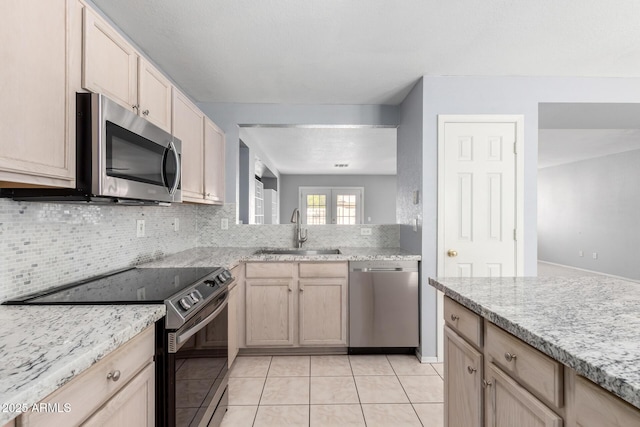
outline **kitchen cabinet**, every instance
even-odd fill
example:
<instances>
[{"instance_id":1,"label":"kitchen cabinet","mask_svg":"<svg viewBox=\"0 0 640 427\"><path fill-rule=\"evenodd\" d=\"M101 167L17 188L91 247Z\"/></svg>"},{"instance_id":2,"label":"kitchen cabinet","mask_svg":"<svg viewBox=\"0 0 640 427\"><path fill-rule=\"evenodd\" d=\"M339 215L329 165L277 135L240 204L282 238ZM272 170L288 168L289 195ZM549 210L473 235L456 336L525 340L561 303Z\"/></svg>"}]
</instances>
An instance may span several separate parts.
<instances>
[{"instance_id":1,"label":"kitchen cabinet","mask_svg":"<svg viewBox=\"0 0 640 427\"><path fill-rule=\"evenodd\" d=\"M53 405L57 404L61 409L57 412L26 412L19 417L19 425L25 426L77 425L81 424L89 426L106 425L122 425L151 426L155 425L155 365L153 359L155 347L154 326L151 326L71 381L44 399L41 403ZM68 404L69 410L64 412L64 404Z\"/></svg>"},{"instance_id":2,"label":"kitchen cabinet","mask_svg":"<svg viewBox=\"0 0 640 427\"><path fill-rule=\"evenodd\" d=\"M75 94L80 88L80 66L82 51L82 7L76 0L38 2L37 7L31 2L16 0L3 0L0 4L0 15L4 17L0 32L0 56L3 60L0 70L0 80L2 84L2 97L0 101L0 109L2 141L0 145L0 187L21 187L36 186L75 187Z\"/></svg>"},{"instance_id":3,"label":"kitchen cabinet","mask_svg":"<svg viewBox=\"0 0 640 427\"><path fill-rule=\"evenodd\" d=\"M444 386L445 400L445 425L452 427L483 426L483 410L484 394L482 389L483 369L482 338L482 320L479 316L446 297L444 307L445 318L444 337L444 372L445 382Z\"/></svg>"},{"instance_id":4,"label":"kitchen cabinet","mask_svg":"<svg viewBox=\"0 0 640 427\"><path fill-rule=\"evenodd\" d=\"M172 86L169 80L138 53L115 29L88 7L84 7L84 38L82 87L90 91L103 94L148 120L166 131L171 133L171 116Z\"/></svg>"},{"instance_id":5,"label":"kitchen cabinet","mask_svg":"<svg viewBox=\"0 0 640 427\"><path fill-rule=\"evenodd\" d=\"M493 363L489 363L486 370L487 392L486 400L487 426L496 427L529 426L560 427L564 424L561 417L555 413Z\"/></svg>"},{"instance_id":6,"label":"kitchen cabinet","mask_svg":"<svg viewBox=\"0 0 640 427\"><path fill-rule=\"evenodd\" d=\"M221 129L212 122L209 118L205 117L204 120L204 184L204 201L216 204L223 204L224 200L225 168L225 136Z\"/></svg>"},{"instance_id":7,"label":"kitchen cabinet","mask_svg":"<svg viewBox=\"0 0 640 427\"><path fill-rule=\"evenodd\" d=\"M196 202L202 202L204 197L203 174L203 149L204 129L203 122L204 114L181 92L174 88L173 91L173 102L172 121L173 135L182 141L182 177L181 186L183 201Z\"/></svg>"},{"instance_id":8,"label":"kitchen cabinet","mask_svg":"<svg viewBox=\"0 0 640 427\"><path fill-rule=\"evenodd\" d=\"M301 262L284 263L257 262L246 264L245 290L246 294L245 307L246 346L325 346L342 347L347 345L347 279L348 271L346 262Z\"/></svg>"}]
</instances>

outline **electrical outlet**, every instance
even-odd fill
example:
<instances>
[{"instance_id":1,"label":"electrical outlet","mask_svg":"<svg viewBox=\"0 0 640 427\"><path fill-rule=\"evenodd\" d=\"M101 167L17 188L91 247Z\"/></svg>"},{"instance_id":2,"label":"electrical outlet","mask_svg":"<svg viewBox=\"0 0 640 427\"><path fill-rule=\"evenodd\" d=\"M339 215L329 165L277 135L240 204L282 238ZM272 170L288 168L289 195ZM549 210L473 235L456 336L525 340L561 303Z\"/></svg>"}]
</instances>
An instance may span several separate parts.
<instances>
[{"instance_id":1,"label":"electrical outlet","mask_svg":"<svg viewBox=\"0 0 640 427\"><path fill-rule=\"evenodd\" d=\"M140 238L145 236L145 220L136 220L136 235L139 239Z\"/></svg>"},{"instance_id":2,"label":"electrical outlet","mask_svg":"<svg viewBox=\"0 0 640 427\"><path fill-rule=\"evenodd\" d=\"M593 259L598 259L598 254L597 252L593 252L592 255Z\"/></svg>"},{"instance_id":3,"label":"electrical outlet","mask_svg":"<svg viewBox=\"0 0 640 427\"><path fill-rule=\"evenodd\" d=\"M581 249L578 253L579 257L583 257L584 255L584 253Z\"/></svg>"},{"instance_id":4,"label":"electrical outlet","mask_svg":"<svg viewBox=\"0 0 640 427\"><path fill-rule=\"evenodd\" d=\"M416 232L418 231L418 218L414 218L416 219L413 219L413 231Z\"/></svg>"},{"instance_id":5,"label":"electrical outlet","mask_svg":"<svg viewBox=\"0 0 640 427\"><path fill-rule=\"evenodd\" d=\"M174 218L174 222L173 223L174 227L174 231L177 232L179 231L179 218Z\"/></svg>"},{"instance_id":6,"label":"electrical outlet","mask_svg":"<svg viewBox=\"0 0 640 427\"><path fill-rule=\"evenodd\" d=\"M228 220L227 218L223 218L222 220L221 218L221 229L223 230L227 230L229 227Z\"/></svg>"},{"instance_id":7,"label":"electrical outlet","mask_svg":"<svg viewBox=\"0 0 640 427\"><path fill-rule=\"evenodd\" d=\"M417 205L418 203L419 205L419 190L414 190L413 193L413 204Z\"/></svg>"},{"instance_id":8,"label":"electrical outlet","mask_svg":"<svg viewBox=\"0 0 640 427\"><path fill-rule=\"evenodd\" d=\"M363 235L372 235L372 229L370 228L361 228L360 230L360 234Z\"/></svg>"}]
</instances>

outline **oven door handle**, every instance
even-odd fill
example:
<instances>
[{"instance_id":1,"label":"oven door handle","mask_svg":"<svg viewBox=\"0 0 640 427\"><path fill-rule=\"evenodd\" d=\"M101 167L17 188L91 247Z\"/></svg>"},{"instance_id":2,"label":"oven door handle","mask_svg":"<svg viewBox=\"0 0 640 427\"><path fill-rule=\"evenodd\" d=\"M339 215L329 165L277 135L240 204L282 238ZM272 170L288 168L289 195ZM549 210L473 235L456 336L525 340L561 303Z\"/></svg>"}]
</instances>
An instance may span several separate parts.
<instances>
[{"instance_id":1,"label":"oven door handle","mask_svg":"<svg viewBox=\"0 0 640 427\"><path fill-rule=\"evenodd\" d=\"M190 338L203 328L209 323L227 306L229 298L229 294L227 291L224 301L220 304L218 308L204 319L199 322L190 328L181 333L176 335L176 344L180 345L181 344Z\"/></svg>"}]
</instances>

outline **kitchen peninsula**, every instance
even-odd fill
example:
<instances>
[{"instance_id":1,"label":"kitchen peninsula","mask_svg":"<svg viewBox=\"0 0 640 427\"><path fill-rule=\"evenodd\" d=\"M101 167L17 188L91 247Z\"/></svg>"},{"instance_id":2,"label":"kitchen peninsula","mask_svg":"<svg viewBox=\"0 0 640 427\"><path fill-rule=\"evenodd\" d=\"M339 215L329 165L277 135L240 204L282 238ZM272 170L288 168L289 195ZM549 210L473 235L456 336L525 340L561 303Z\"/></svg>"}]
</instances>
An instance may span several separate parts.
<instances>
[{"instance_id":1,"label":"kitchen peninsula","mask_svg":"<svg viewBox=\"0 0 640 427\"><path fill-rule=\"evenodd\" d=\"M456 365L455 353L457 347L471 358L464 360L466 378L477 377L477 389L473 390L473 382L463 390L476 405L477 413L469 414L475 425L484 425L482 414L484 408L486 423L501 417L499 400L509 394L509 400L517 401L546 425L568 425L594 426L599 425L638 426L640 420L640 284L606 277L521 277L512 278L430 278L429 283L445 294L445 362L451 369ZM450 391L461 384L452 382L456 372L452 371L448 383ZM450 398L448 404L456 406L455 398ZM445 402L449 395L445 384Z\"/></svg>"}]
</instances>

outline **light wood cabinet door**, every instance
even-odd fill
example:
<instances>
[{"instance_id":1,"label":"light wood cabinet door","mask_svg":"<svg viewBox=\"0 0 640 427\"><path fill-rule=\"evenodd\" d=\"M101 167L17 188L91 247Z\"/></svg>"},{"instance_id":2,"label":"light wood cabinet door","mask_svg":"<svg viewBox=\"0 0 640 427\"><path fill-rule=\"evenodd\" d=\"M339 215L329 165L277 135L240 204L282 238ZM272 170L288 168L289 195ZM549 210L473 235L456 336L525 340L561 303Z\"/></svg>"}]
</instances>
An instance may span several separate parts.
<instances>
[{"instance_id":1,"label":"light wood cabinet door","mask_svg":"<svg viewBox=\"0 0 640 427\"><path fill-rule=\"evenodd\" d=\"M181 188L184 201L203 202L203 132L204 128L203 123L204 114L183 94L174 88L173 89L172 130L175 137L181 140L182 144L182 175Z\"/></svg>"},{"instance_id":2,"label":"light wood cabinet door","mask_svg":"<svg viewBox=\"0 0 640 427\"><path fill-rule=\"evenodd\" d=\"M81 55L81 22L77 22L79 8L75 1L48 1L35 3L21 0L1 0L0 5L0 16L4 17L0 30L0 83L1 88L0 105L0 134L2 138L0 145L0 187L20 187L9 183L19 183L45 186L73 187L75 183L75 93L80 87L80 73L73 70Z\"/></svg>"},{"instance_id":3,"label":"light wood cabinet door","mask_svg":"<svg viewBox=\"0 0 640 427\"><path fill-rule=\"evenodd\" d=\"M105 21L89 8L85 6L84 11L83 29L84 33L82 86L87 90L103 94L127 108L137 112L137 70L138 54L132 46Z\"/></svg>"},{"instance_id":4,"label":"light wood cabinet door","mask_svg":"<svg viewBox=\"0 0 640 427\"><path fill-rule=\"evenodd\" d=\"M483 402L482 381L483 355L449 327L444 326L444 374L445 427L470 427L483 425Z\"/></svg>"},{"instance_id":5,"label":"light wood cabinet door","mask_svg":"<svg viewBox=\"0 0 640 427\"><path fill-rule=\"evenodd\" d=\"M582 377L574 374L575 382L569 391L574 393L574 400L575 425L581 427L599 427L603 426L612 427L640 427L640 410L623 401L597 385Z\"/></svg>"},{"instance_id":6,"label":"light wood cabinet door","mask_svg":"<svg viewBox=\"0 0 640 427\"><path fill-rule=\"evenodd\" d=\"M101 427L113 427L126 426L153 427L155 424L155 366L152 362L144 368L140 373L116 394L90 418L82 425L86 427L100 426Z\"/></svg>"},{"instance_id":7,"label":"light wood cabinet door","mask_svg":"<svg viewBox=\"0 0 640 427\"><path fill-rule=\"evenodd\" d=\"M238 294L239 286L237 285L229 292L228 311L228 366L231 367L239 351L238 332Z\"/></svg>"},{"instance_id":8,"label":"light wood cabinet door","mask_svg":"<svg viewBox=\"0 0 640 427\"><path fill-rule=\"evenodd\" d=\"M293 297L294 283L292 279L247 279L245 283L246 299L246 346L278 346L294 344L294 301Z\"/></svg>"},{"instance_id":9,"label":"light wood cabinet door","mask_svg":"<svg viewBox=\"0 0 640 427\"><path fill-rule=\"evenodd\" d=\"M204 199L215 204L223 204L224 200L225 168L225 140L224 133L209 119L205 116L204 123Z\"/></svg>"},{"instance_id":10,"label":"light wood cabinet door","mask_svg":"<svg viewBox=\"0 0 640 427\"><path fill-rule=\"evenodd\" d=\"M170 133L171 133L171 116L172 86L169 80L146 60L140 57L138 61L138 94L139 114L155 125Z\"/></svg>"},{"instance_id":11,"label":"light wood cabinet door","mask_svg":"<svg viewBox=\"0 0 640 427\"><path fill-rule=\"evenodd\" d=\"M298 286L299 300L299 345L324 345L347 346L347 280L343 278L323 278L321 279L301 279Z\"/></svg>"},{"instance_id":12,"label":"light wood cabinet door","mask_svg":"<svg viewBox=\"0 0 640 427\"><path fill-rule=\"evenodd\" d=\"M489 384L486 388L485 402L487 427L511 427L515 426L526 427L563 427L563 419L512 379L493 363L487 363L486 380Z\"/></svg>"}]
</instances>

